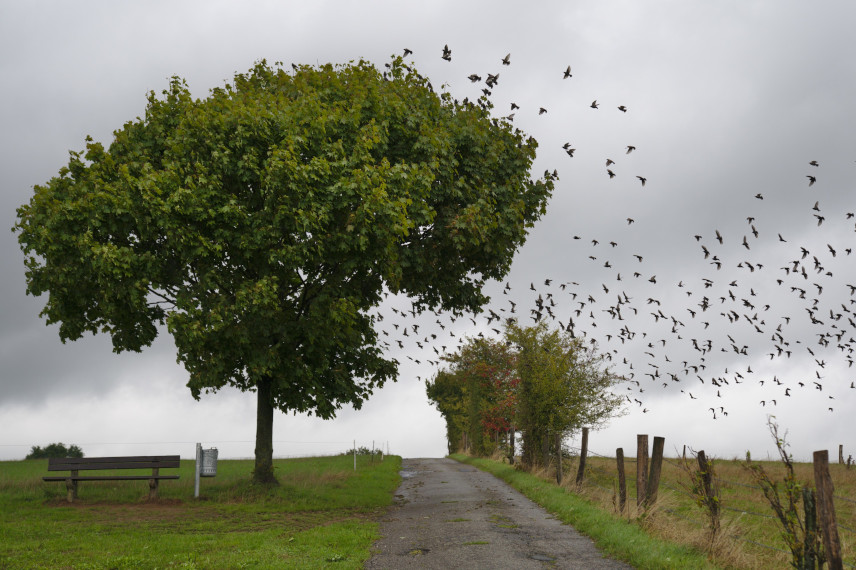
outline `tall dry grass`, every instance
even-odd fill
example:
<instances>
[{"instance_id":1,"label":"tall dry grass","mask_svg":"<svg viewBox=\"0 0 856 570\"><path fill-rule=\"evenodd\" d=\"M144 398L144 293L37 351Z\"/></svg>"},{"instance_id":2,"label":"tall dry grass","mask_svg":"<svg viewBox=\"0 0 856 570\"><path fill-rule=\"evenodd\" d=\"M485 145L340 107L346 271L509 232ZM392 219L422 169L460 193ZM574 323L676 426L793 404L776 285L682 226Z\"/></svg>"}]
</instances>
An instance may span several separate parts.
<instances>
[{"instance_id":1,"label":"tall dry grass","mask_svg":"<svg viewBox=\"0 0 856 570\"><path fill-rule=\"evenodd\" d=\"M579 463L577 457L565 458L563 465L563 487L570 493L579 494L604 509L616 513L638 524L654 536L707 551L712 562L723 567L774 570L789 567L791 558L781 534L781 530L768 503L747 469L743 460L713 458L719 485L722 511L720 533L711 541L707 514L684 489L689 477L680 466L680 458L666 458L663 463L657 503L645 508L637 507L635 483L636 459L625 458L627 500L624 512L619 514L617 463L614 458L588 456L584 480L581 488L575 483ZM844 465L833 464L830 468L834 486L836 513L845 565L856 565L856 468L849 469ZM797 480L814 487L813 465L809 463L794 463ZM782 481L786 473L785 467L778 461L762 461L763 468L776 480ZM546 481L556 482L556 465L531 469L532 474ZM502 460L501 454L493 459Z\"/></svg>"}]
</instances>

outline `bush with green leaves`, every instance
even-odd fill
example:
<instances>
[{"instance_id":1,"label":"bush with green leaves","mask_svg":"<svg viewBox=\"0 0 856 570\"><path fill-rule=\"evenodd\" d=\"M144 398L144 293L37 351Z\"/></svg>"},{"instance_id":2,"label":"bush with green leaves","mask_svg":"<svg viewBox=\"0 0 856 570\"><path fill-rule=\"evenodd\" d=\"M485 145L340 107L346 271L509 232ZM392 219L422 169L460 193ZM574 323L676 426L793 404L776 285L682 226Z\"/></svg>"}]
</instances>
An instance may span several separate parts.
<instances>
[{"instance_id":1,"label":"bush with green leaves","mask_svg":"<svg viewBox=\"0 0 856 570\"><path fill-rule=\"evenodd\" d=\"M26 459L64 458L80 458L84 457L84 453L79 446L72 444L66 447L62 442L48 444L43 448L39 446L32 446L30 453L26 457Z\"/></svg>"}]
</instances>

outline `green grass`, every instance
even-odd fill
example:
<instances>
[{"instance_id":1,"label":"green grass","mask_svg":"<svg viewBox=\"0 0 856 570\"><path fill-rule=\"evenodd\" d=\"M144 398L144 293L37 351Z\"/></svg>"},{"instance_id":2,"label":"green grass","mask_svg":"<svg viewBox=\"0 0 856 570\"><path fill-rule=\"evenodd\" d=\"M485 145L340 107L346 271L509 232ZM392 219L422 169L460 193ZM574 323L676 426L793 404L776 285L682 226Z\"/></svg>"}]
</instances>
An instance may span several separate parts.
<instances>
[{"instance_id":1,"label":"green grass","mask_svg":"<svg viewBox=\"0 0 856 570\"><path fill-rule=\"evenodd\" d=\"M657 539L648 535L637 525L601 509L600 507L553 484L500 462L454 454L452 458L491 473L508 483L553 514L562 521L573 526L578 531L592 538L597 546L609 557L622 560L639 569L696 569L715 568L704 554L692 548Z\"/></svg>"},{"instance_id":2,"label":"green grass","mask_svg":"<svg viewBox=\"0 0 856 570\"><path fill-rule=\"evenodd\" d=\"M391 503L393 493L399 482L399 457L387 456L383 462L360 456L355 473L351 456L274 461L280 487L259 487L249 483L253 461L218 461L218 477L201 479L200 499L194 499L194 462L184 460L179 470L163 470L162 474L179 473L180 480L160 482L159 500L147 501L148 482L81 482L78 498L73 504L66 503L65 483L45 483L40 478L47 473L47 460L0 462L0 568L313 568L333 565L337 568L361 568L370 555L371 543L378 538L377 516Z\"/></svg>"}]
</instances>

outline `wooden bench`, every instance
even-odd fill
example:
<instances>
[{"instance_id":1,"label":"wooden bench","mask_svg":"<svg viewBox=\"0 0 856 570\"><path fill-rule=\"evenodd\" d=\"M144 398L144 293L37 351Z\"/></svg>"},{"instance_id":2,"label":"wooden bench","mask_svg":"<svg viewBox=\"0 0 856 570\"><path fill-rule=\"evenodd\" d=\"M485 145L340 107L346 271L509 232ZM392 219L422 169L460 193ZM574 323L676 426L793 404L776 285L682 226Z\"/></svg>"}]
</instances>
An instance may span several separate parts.
<instances>
[{"instance_id":1,"label":"wooden bench","mask_svg":"<svg viewBox=\"0 0 856 570\"><path fill-rule=\"evenodd\" d=\"M159 479L178 479L180 475L160 475L159 470L163 468L178 468L180 464L180 455L167 455L165 456L143 456L88 458L49 458L48 471L69 471L69 475L61 476L44 476L43 481L65 481L68 492L68 502L72 502L77 497L78 481L112 480L149 480L149 500L157 497ZM98 474L92 475L79 475L79 471L106 470L124 470L126 469L151 469L151 474L131 475Z\"/></svg>"}]
</instances>

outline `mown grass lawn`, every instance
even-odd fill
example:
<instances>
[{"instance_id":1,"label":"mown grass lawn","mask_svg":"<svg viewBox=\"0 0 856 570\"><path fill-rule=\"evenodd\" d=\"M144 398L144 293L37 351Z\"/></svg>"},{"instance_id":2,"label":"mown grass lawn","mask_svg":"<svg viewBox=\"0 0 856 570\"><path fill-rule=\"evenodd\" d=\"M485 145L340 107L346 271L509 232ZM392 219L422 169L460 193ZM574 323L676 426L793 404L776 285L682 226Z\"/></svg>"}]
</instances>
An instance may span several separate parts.
<instances>
[{"instance_id":1,"label":"mown grass lawn","mask_svg":"<svg viewBox=\"0 0 856 570\"><path fill-rule=\"evenodd\" d=\"M281 485L271 489L250 484L253 461L219 460L217 477L202 479L200 498L194 499L194 461L182 461L178 481L161 481L158 500L147 501L148 482L81 482L78 499L72 504L66 503L65 483L45 483L40 478L47 473L47 460L0 462L0 568L315 568L333 565L337 568L361 568L370 555L370 546L378 536L377 516L389 505L399 481L400 457L388 456L382 461L359 455L355 472L352 456L275 460L275 469Z\"/></svg>"}]
</instances>

